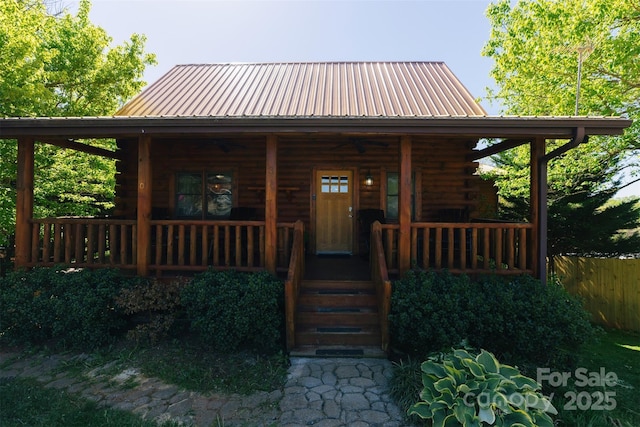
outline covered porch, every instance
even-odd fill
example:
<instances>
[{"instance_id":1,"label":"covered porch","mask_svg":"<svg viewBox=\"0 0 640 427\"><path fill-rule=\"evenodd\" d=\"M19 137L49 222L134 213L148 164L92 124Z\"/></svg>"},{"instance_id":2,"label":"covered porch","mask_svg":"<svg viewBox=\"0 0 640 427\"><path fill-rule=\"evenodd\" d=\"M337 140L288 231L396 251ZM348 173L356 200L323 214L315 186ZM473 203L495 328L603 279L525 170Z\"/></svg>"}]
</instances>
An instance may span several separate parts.
<instances>
[{"instance_id":1,"label":"covered porch","mask_svg":"<svg viewBox=\"0 0 640 427\"><path fill-rule=\"evenodd\" d=\"M293 348L302 338L296 326L300 324L299 301L305 276L305 260L309 254L321 254L327 239L321 231L325 214L317 205L347 195L347 204L339 204L338 217L349 226L338 237L348 243L339 253L366 260L375 301L380 347L386 349L389 341L387 326L392 280L412 268L445 269L455 273L531 274L544 280L546 256L546 165L549 159L583 142L588 134L620 134L629 121L616 118L510 118L500 117L390 118L222 119L206 117L109 117L68 119L2 119L0 137L18 139L18 162L16 228L16 267L23 268L63 264L83 268L114 267L142 275L182 275L211 268L247 271L266 270L284 278L288 348ZM34 144L45 143L116 159L119 173L115 215L102 218L35 218L33 214L34 192ZM514 223L478 216L476 160L527 143L531 153L531 211L528 223ZM231 188L233 207L250 207L254 218L181 217L177 176L185 170L192 174L209 167L219 171L231 165L236 180ZM358 223L358 211L375 208L384 212L385 221L374 221L368 230ZM118 151L103 151L81 141L93 138L115 138L118 142ZM553 138L570 141L560 149L546 154L546 141ZM497 138L496 144L481 149L476 144L484 138ZM364 149L358 146L364 139L373 142ZM388 214L394 203L398 207L393 218ZM220 144L241 149L221 150ZM389 187L397 182L397 194Z\"/></svg>"}]
</instances>

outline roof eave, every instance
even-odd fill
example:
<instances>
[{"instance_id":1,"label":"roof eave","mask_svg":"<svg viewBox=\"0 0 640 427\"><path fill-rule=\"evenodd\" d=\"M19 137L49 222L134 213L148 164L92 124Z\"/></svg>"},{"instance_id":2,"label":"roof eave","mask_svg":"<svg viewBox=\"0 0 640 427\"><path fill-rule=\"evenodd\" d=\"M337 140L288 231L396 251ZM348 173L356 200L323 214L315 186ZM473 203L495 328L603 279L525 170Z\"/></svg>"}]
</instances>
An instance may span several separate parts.
<instances>
[{"instance_id":1,"label":"roof eave","mask_svg":"<svg viewBox=\"0 0 640 427\"><path fill-rule=\"evenodd\" d=\"M587 135L619 135L632 124L631 120L618 117L513 117L495 116L395 117L242 117L91 117L69 118L0 118L0 138L16 138L24 136L53 136L75 138L116 138L138 136L142 134L158 135L244 133L346 133L448 135L491 138L502 137L543 136L547 138L571 138L577 128L584 128Z\"/></svg>"}]
</instances>

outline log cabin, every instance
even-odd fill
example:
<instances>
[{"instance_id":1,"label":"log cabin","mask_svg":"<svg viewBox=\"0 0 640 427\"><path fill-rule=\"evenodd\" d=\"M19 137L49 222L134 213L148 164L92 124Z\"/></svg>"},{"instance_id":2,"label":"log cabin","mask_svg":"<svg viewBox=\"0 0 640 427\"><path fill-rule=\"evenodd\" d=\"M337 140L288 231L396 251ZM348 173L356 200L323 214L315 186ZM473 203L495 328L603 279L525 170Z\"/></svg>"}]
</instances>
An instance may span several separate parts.
<instances>
[{"instance_id":1,"label":"log cabin","mask_svg":"<svg viewBox=\"0 0 640 427\"><path fill-rule=\"evenodd\" d=\"M347 344L388 348L387 320L392 280L412 268L445 269L455 273L531 274L544 280L546 269L546 164L550 159L585 141L589 135L618 135L631 123L619 117L519 117L489 116L443 62L332 62L328 63L231 63L176 66L110 117L46 118L0 118L0 138L18 140L16 267L68 264L84 268L114 267L145 276L181 274L209 269L266 270L284 277L288 349ZM37 142L114 158L117 162L115 210L106 218L33 218L34 146ZM477 174L478 160L526 143L530 148L531 213L527 223L506 222L487 215L496 196ZM344 259L365 261L366 277L346 283L338 271L359 266L337 267ZM117 151L94 148L85 141L107 137L117 140ZM356 316L327 317L332 307L366 307ZM319 257L330 260L320 268L325 275L320 282L306 273ZM560 149L547 153L546 140L568 140ZM305 307L323 307L309 314ZM489 139L495 142L485 147L480 141Z\"/></svg>"}]
</instances>

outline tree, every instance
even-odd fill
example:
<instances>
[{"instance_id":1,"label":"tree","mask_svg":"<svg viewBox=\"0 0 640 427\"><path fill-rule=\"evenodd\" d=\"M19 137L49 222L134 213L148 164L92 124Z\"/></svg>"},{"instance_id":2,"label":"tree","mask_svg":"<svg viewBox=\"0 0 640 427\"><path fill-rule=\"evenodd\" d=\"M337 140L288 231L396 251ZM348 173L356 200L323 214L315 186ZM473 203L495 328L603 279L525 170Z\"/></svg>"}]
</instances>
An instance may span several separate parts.
<instances>
[{"instance_id":1,"label":"tree","mask_svg":"<svg viewBox=\"0 0 640 427\"><path fill-rule=\"evenodd\" d=\"M640 120L640 4L635 0L520 0L515 3L508 0L498 0L486 10L492 26L491 36L482 53L495 61L492 76L497 84L497 90L488 92L490 98L501 102L505 114L559 116L584 115L608 116L613 114ZM619 188L625 185L623 177L639 180L640 121L636 120L621 137L592 137L589 142L550 162L548 166L549 230L549 255L576 252L616 253L633 247L640 248L640 236L636 233L620 237L619 230L638 228L640 215L633 199L614 204L609 202ZM512 218L521 220L527 217L529 188L529 150L524 146L501 154L493 159L501 172L492 176L497 182L500 194L505 201L504 212ZM548 151L567 142L550 140Z\"/></svg>"},{"instance_id":2,"label":"tree","mask_svg":"<svg viewBox=\"0 0 640 427\"><path fill-rule=\"evenodd\" d=\"M57 6L48 0L0 0L0 115L7 117L34 116L96 116L111 115L145 85L142 77L145 67L155 63L155 56L144 52L145 37L134 33L128 41L110 48L112 40L103 29L92 24L89 19L91 3L87 0L80 0L77 14L73 15L65 10L48 11L47 6ZM70 151L45 144L36 144L35 211L37 216L91 215L105 212L113 203L115 161ZM0 245L6 244L14 229L15 217L16 141L4 140L0 142ZM84 141L103 148L115 148L115 141Z\"/></svg>"}]
</instances>

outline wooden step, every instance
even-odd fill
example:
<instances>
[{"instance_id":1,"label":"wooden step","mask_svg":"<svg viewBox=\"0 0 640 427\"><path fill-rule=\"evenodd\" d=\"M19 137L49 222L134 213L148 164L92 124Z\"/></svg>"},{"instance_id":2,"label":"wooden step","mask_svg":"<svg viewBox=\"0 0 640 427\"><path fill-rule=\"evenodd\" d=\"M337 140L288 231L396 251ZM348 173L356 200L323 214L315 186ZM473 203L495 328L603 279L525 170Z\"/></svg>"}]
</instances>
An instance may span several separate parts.
<instances>
[{"instance_id":1,"label":"wooden step","mask_svg":"<svg viewBox=\"0 0 640 427\"><path fill-rule=\"evenodd\" d=\"M302 311L310 311L315 309L330 308L371 308L375 309L377 305L377 297L373 294L344 293L338 294L332 293L302 292L298 298L298 309L306 308Z\"/></svg>"},{"instance_id":2,"label":"wooden step","mask_svg":"<svg viewBox=\"0 0 640 427\"><path fill-rule=\"evenodd\" d=\"M323 345L319 346L313 345L301 345L293 349L289 354L293 357L314 357L331 358L335 357L346 358L387 358L386 354L378 345L374 346L361 346L351 345L347 346L335 345Z\"/></svg>"},{"instance_id":3,"label":"wooden step","mask_svg":"<svg viewBox=\"0 0 640 427\"><path fill-rule=\"evenodd\" d=\"M380 320L377 311L367 311L357 310L348 312L334 311L298 311L296 320L297 324L303 327L315 325L324 326L374 326L379 324Z\"/></svg>"},{"instance_id":4,"label":"wooden step","mask_svg":"<svg viewBox=\"0 0 640 427\"><path fill-rule=\"evenodd\" d=\"M298 299L296 318L295 342L297 347L310 346L316 348L329 346L342 349L339 353L347 354L350 347L358 346L380 347L381 341L377 300L374 283L365 281L303 281Z\"/></svg>"},{"instance_id":5,"label":"wooden step","mask_svg":"<svg viewBox=\"0 0 640 427\"><path fill-rule=\"evenodd\" d=\"M375 293L375 286L373 282L369 281L361 281L339 280L334 281L330 280L303 280L301 284L301 290L323 289L322 290L336 289L345 290L343 289L362 290L369 290Z\"/></svg>"},{"instance_id":6,"label":"wooden step","mask_svg":"<svg viewBox=\"0 0 640 427\"><path fill-rule=\"evenodd\" d=\"M307 345L332 345L371 346L380 345L380 333L379 329L368 329L352 327L317 327L319 328L310 327L296 330L296 345L304 346Z\"/></svg>"}]
</instances>

